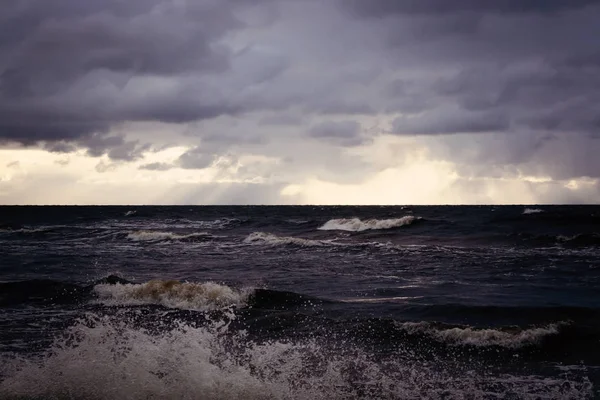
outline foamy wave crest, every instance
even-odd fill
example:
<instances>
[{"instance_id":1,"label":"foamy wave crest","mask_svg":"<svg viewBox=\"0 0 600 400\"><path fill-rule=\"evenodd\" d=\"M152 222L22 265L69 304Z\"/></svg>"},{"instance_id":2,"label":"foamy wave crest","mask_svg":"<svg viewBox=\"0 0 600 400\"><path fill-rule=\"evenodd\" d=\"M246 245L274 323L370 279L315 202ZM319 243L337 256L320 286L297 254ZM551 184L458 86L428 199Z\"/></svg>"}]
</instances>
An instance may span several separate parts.
<instances>
[{"instance_id":1,"label":"foamy wave crest","mask_svg":"<svg viewBox=\"0 0 600 400\"><path fill-rule=\"evenodd\" d=\"M244 243L249 244L259 245L276 246L291 245L303 247L319 247L337 245L342 245L331 241L313 240L294 237L281 237L273 234L261 232L253 232L244 239Z\"/></svg>"},{"instance_id":2,"label":"foamy wave crest","mask_svg":"<svg viewBox=\"0 0 600 400\"><path fill-rule=\"evenodd\" d=\"M203 221L192 221L188 220L187 222L193 226L197 226L202 228L211 229L225 229L232 226L238 225L244 221L236 218L224 218L220 219Z\"/></svg>"},{"instance_id":3,"label":"foamy wave crest","mask_svg":"<svg viewBox=\"0 0 600 400\"><path fill-rule=\"evenodd\" d=\"M127 211L124 215L125 216L130 216L135 215L137 211L135 210L131 210Z\"/></svg>"},{"instance_id":4,"label":"foamy wave crest","mask_svg":"<svg viewBox=\"0 0 600 400\"><path fill-rule=\"evenodd\" d=\"M337 230L358 232L368 230L379 230L396 228L411 224L420 219L420 217L410 216L406 216L399 218L381 220L375 219L371 219L363 221L357 218L347 219L333 219L328 221L322 226L317 229L322 230Z\"/></svg>"},{"instance_id":5,"label":"foamy wave crest","mask_svg":"<svg viewBox=\"0 0 600 400\"><path fill-rule=\"evenodd\" d=\"M132 232L127 235L127 239L134 241L146 241L150 242L165 241L204 240L210 239L214 237L208 233L202 232L183 235L172 233L174 232L148 231L140 230L142 231L138 231Z\"/></svg>"},{"instance_id":6,"label":"foamy wave crest","mask_svg":"<svg viewBox=\"0 0 600 400\"><path fill-rule=\"evenodd\" d=\"M566 325L565 323L558 323L545 326L512 332L493 329L474 329L470 327L438 328L427 322L420 322L416 323L406 322L399 325L400 328L410 333L421 333L445 343L457 345L464 345L481 347L496 346L514 349L523 347L539 345L542 341L550 336L559 334L560 327Z\"/></svg>"},{"instance_id":7,"label":"foamy wave crest","mask_svg":"<svg viewBox=\"0 0 600 400\"><path fill-rule=\"evenodd\" d=\"M541 209L525 208L522 214L526 215L531 214L535 214L544 212L545 211Z\"/></svg>"},{"instance_id":8,"label":"foamy wave crest","mask_svg":"<svg viewBox=\"0 0 600 400\"><path fill-rule=\"evenodd\" d=\"M0 363L0 398L115 399L264 399L348 399L379 398L392 399L443 398L504 398L508 392L513 398L578 399L591 397L593 388L588 378L551 378L535 376L481 376L475 371L454 375L438 366L434 369L416 361L393 358L386 362L378 362L358 348L334 351L313 341L297 342L271 341L259 344L253 342L242 332L231 332L226 322L203 327L196 327L181 323L174 328L154 334L115 318L88 316L67 330L42 357L10 359Z\"/></svg>"},{"instance_id":9,"label":"foamy wave crest","mask_svg":"<svg viewBox=\"0 0 600 400\"><path fill-rule=\"evenodd\" d=\"M244 306L252 290L237 290L227 286L217 284L212 282L198 283L158 280L154 280L143 284L100 284L93 287L100 303L107 305L137 305L156 304L172 308L203 311L217 310L233 306Z\"/></svg>"}]
</instances>

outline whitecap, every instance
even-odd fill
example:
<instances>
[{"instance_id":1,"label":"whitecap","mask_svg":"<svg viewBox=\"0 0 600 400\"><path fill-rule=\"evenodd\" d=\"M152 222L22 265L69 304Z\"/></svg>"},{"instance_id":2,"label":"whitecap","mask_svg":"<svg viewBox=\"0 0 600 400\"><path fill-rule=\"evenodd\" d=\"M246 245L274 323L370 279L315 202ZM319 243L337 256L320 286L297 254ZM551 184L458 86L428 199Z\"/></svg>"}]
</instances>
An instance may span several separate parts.
<instances>
[{"instance_id":1,"label":"whitecap","mask_svg":"<svg viewBox=\"0 0 600 400\"><path fill-rule=\"evenodd\" d=\"M243 306L252 292L250 289L239 290L212 282L197 283L162 280L154 280L141 284L99 284L94 287L94 292L98 297L97 301L102 304L114 306L142 305L153 304L160 305L171 308L204 311L216 310L234 306Z\"/></svg>"},{"instance_id":2,"label":"whitecap","mask_svg":"<svg viewBox=\"0 0 600 400\"><path fill-rule=\"evenodd\" d=\"M273 246L292 245L303 247L317 247L343 245L329 240L314 240L295 237L278 236L270 233L260 232L253 232L244 239L244 243L248 244L257 245Z\"/></svg>"},{"instance_id":3,"label":"whitecap","mask_svg":"<svg viewBox=\"0 0 600 400\"><path fill-rule=\"evenodd\" d=\"M410 216L404 216L400 218L386 219L381 220L375 219L362 220L358 218L342 219L333 219L328 221L322 226L317 229L321 230L337 230L357 232L368 230L380 230L396 228L408 225L410 225L416 221L421 219L420 217Z\"/></svg>"},{"instance_id":4,"label":"whitecap","mask_svg":"<svg viewBox=\"0 0 600 400\"><path fill-rule=\"evenodd\" d=\"M544 212L544 210L536 208L525 208L523 212L521 213L524 215L535 214Z\"/></svg>"},{"instance_id":5,"label":"whitecap","mask_svg":"<svg viewBox=\"0 0 600 400\"><path fill-rule=\"evenodd\" d=\"M204 239L210 239L214 237L208 233L204 232L185 234L177 234L172 232L154 231L148 231L143 230L131 232L127 235L127 239L134 241L145 241L149 242L164 241L179 241L183 240Z\"/></svg>"},{"instance_id":6,"label":"whitecap","mask_svg":"<svg viewBox=\"0 0 600 400\"><path fill-rule=\"evenodd\" d=\"M567 325L564 323L556 323L541 327L536 327L523 330L511 331L495 329L476 329L472 327L439 327L427 322L406 322L397 324L399 328L410 333L422 333L439 341L454 345L465 345L481 347L492 346L496 346L514 349L527 346L538 345L547 337L559 334L561 326Z\"/></svg>"}]
</instances>

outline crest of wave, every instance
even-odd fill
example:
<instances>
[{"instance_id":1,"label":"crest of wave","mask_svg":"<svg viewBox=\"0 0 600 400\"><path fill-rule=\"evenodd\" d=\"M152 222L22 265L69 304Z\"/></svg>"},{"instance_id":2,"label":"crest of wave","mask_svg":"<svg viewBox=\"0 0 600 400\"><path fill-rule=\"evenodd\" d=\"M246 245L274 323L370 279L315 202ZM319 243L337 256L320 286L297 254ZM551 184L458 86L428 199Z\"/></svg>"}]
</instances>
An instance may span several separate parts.
<instances>
[{"instance_id":1,"label":"crest of wave","mask_svg":"<svg viewBox=\"0 0 600 400\"><path fill-rule=\"evenodd\" d=\"M492 346L496 346L515 349L527 346L538 345L547 337L559 334L561 326L568 325L565 323L560 323L550 324L544 327L539 327L513 332L491 329L474 329L470 327L460 328L456 327L452 328L437 328L426 322L406 322L400 324L400 327L410 333L421 333L443 342L458 345L467 345L481 347Z\"/></svg>"},{"instance_id":2,"label":"crest of wave","mask_svg":"<svg viewBox=\"0 0 600 400\"><path fill-rule=\"evenodd\" d=\"M535 208L525 208L522 214L526 215L531 214L535 214L544 212L544 210Z\"/></svg>"},{"instance_id":3,"label":"crest of wave","mask_svg":"<svg viewBox=\"0 0 600 400\"><path fill-rule=\"evenodd\" d=\"M200 283L159 280L154 280L141 284L99 284L94 287L94 291L101 303L108 305L135 305L154 304L161 305L171 308L206 311L221 309L233 306L243 306L252 292L250 289L238 290L225 285L210 282Z\"/></svg>"},{"instance_id":4,"label":"crest of wave","mask_svg":"<svg viewBox=\"0 0 600 400\"><path fill-rule=\"evenodd\" d=\"M176 240L207 239L212 237L209 233L202 232L189 234L185 235L181 235L170 232L150 231L146 231L142 230L129 233L127 239L135 241L155 241Z\"/></svg>"},{"instance_id":5,"label":"crest of wave","mask_svg":"<svg viewBox=\"0 0 600 400\"><path fill-rule=\"evenodd\" d=\"M253 232L244 239L244 243L276 246L287 245L292 245L304 247L319 247L331 245L335 245L335 243L330 241L315 240L293 237L281 237L273 234L261 232Z\"/></svg>"},{"instance_id":6,"label":"crest of wave","mask_svg":"<svg viewBox=\"0 0 600 400\"><path fill-rule=\"evenodd\" d=\"M400 218L386 219L380 220L376 219L360 220L359 218L343 219L333 219L328 221L318 229L321 230L338 230L358 232L368 230L380 230L396 228L407 225L409 225L420 219L420 217L410 216L405 216Z\"/></svg>"},{"instance_id":7,"label":"crest of wave","mask_svg":"<svg viewBox=\"0 0 600 400\"><path fill-rule=\"evenodd\" d=\"M184 324L153 334L115 317L99 317L90 315L67 330L45 355L39 358L6 360L0 367L0 374L5 378L0 384L0 398L118 399L161 399L166 398L189 399L347 399L380 398L408 399L423 398L501 398L507 393L513 393L515 398L544 398L581 399L589 396L592 389L589 380L548 379L534 376L523 377L503 376L496 379L467 374L457 377L426 365L395 358L386 362L377 362L360 350L346 347L343 351L333 351L313 341L289 342L272 341L259 344L250 341L243 332L230 332L227 323L217 322L205 327L196 327Z\"/></svg>"}]
</instances>

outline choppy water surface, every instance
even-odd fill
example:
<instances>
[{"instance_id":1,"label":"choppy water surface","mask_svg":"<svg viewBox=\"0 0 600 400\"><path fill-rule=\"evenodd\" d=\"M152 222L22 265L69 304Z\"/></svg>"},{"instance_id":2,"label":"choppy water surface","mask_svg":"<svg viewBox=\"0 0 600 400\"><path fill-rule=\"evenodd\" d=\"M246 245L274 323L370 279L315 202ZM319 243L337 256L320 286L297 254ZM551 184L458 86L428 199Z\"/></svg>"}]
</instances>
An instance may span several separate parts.
<instances>
[{"instance_id":1,"label":"choppy water surface","mask_svg":"<svg viewBox=\"0 0 600 400\"><path fill-rule=\"evenodd\" d=\"M588 206L482 207L0 207L0 398L121 399L183 398L224 399L341 399L364 398L415 399L573 399L600 398L600 207Z\"/></svg>"}]
</instances>

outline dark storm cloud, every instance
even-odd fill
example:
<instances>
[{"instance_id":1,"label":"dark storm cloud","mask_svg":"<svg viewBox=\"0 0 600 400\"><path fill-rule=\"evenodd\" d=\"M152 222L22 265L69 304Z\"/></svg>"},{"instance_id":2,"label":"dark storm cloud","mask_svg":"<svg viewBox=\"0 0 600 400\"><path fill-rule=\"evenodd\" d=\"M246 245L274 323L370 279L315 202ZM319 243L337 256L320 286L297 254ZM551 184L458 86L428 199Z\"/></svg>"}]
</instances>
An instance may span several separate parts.
<instances>
[{"instance_id":1,"label":"dark storm cloud","mask_svg":"<svg viewBox=\"0 0 600 400\"><path fill-rule=\"evenodd\" d=\"M502 132L510 129L510 121L504 114L492 112L471 112L462 110L451 109L435 111L416 117L400 117L394 120L392 124L392 133L397 134L439 134L472 133Z\"/></svg>"},{"instance_id":2,"label":"dark storm cloud","mask_svg":"<svg viewBox=\"0 0 600 400\"><path fill-rule=\"evenodd\" d=\"M592 4L596 4L598 0L455 0L451 1L443 0L371 0L367 1L359 0L344 0L345 6L359 15L378 17L396 14L443 14L455 12L479 12L515 14L524 13L551 13L571 9L576 9Z\"/></svg>"},{"instance_id":3,"label":"dark storm cloud","mask_svg":"<svg viewBox=\"0 0 600 400\"><path fill-rule=\"evenodd\" d=\"M50 2L44 0L10 1L4 3L0 20L0 141L13 141L29 144L41 142L74 141L90 146L90 154L99 154L100 147L92 145L87 138L94 134L104 134L117 122L132 120L149 120L171 122L185 122L239 112L239 106L228 105L226 101L199 99L191 89L208 91L204 88L183 83L144 93L144 89L161 83L152 82L150 78L171 78L189 74L216 74L229 69L230 52L216 43L225 33L243 26L233 15L231 2L206 0L179 2L164 0L85 0L58 0ZM130 146L112 152L117 159L130 159L133 151ZM106 145L123 145L110 140L106 138Z\"/></svg>"},{"instance_id":4,"label":"dark storm cloud","mask_svg":"<svg viewBox=\"0 0 600 400\"><path fill-rule=\"evenodd\" d=\"M314 125L309 132L309 136L321 140L327 141L344 146L356 146L361 144L364 140L361 136L361 125L355 121L349 120L343 121L327 121Z\"/></svg>"},{"instance_id":5,"label":"dark storm cloud","mask_svg":"<svg viewBox=\"0 0 600 400\"><path fill-rule=\"evenodd\" d=\"M597 176L600 172L600 158L593 156L600 136L600 51L596 37L600 37L600 0L397 0L283 1L261 0L6 0L0 18L0 143L10 141L29 145L40 144L49 151L65 152L84 147L91 156L107 154L113 162L131 161L154 149L151 135L130 137L119 129L125 121L160 121L174 125L202 121L183 129L187 132L171 140L168 128L153 133L173 144L196 146L177 159L176 168L205 169L226 153L287 154L285 135L317 139L330 160L329 148L362 145L370 138L353 119L369 124L376 118L385 127L392 120L392 135L434 135L447 149L435 148L447 160L460 165L470 160L477 175L492 164L493 171L523 171L556 177ZM164 170L167 164L145 164L142 169ZM473 139L477 135L508 143L498 147L489 139ZM297 160L300 172L312 160ZM480 142L477 155L465 150ZM332 175L342 176L341 167L332 166ZM347 123L317 122L330 117ZM444 135L461 134L442 142Z\"/></svg>"}]
</instances>

